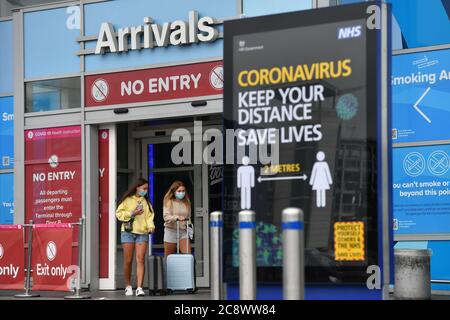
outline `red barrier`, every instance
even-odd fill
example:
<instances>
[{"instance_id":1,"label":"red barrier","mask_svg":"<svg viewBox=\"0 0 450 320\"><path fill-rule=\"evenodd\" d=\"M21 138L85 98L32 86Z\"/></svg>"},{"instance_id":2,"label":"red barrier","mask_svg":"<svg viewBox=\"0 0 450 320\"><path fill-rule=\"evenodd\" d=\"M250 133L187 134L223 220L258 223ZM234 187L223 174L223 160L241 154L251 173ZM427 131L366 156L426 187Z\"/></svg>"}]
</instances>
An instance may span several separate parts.
<instances>
[{"instance_id":1,"label":"red barrier","mask_svg":"<svg viewBox=\"0 0 450 320\"><path fill-rule=\"evenodd\" d=\"M24 266L25 262L24 253L24 240L23 227L20 225L0 225L0 290L19 290L24 288Z\"/></svg>"},{"instance_id":2,"label":"red barrier","mask_svg":"<svg viewBox=\"0 0 450 320\"><path fill-rule=\"evenodd\" d=\"M71 291L67 284L67 280L71 275L69 268L72 264L72 228L70 224L35 224L33 228L32 260L33 266L33 290L64 291Z\"/></svg>"}]
</instances>

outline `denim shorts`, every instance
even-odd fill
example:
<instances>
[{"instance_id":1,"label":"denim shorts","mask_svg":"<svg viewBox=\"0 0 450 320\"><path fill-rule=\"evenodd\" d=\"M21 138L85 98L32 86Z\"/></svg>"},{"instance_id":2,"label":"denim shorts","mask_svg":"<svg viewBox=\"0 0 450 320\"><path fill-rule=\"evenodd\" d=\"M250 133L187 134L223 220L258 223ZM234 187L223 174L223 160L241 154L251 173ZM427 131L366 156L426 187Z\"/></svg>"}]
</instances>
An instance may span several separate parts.
<instances>
[{"instance_id":1,"label":"denim shorts","mask_svg":"<svg viewBox=\"0 0 450 320\"><path fill-rule=\"evenodd\" d=\"M121 243L139 243L148 242L149 240L149 235L147 234L138 234L126 232L121 232Z\"/></svg>"}]
</instances>

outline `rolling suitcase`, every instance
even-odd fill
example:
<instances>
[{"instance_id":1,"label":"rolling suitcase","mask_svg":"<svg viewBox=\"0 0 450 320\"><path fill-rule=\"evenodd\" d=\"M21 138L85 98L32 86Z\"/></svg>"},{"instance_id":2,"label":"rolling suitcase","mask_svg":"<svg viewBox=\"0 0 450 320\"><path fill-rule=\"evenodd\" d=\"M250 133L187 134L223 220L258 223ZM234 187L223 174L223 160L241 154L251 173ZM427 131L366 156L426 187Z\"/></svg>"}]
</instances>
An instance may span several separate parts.
<instances>
[{"instance_id":1,"label":"rolling suitcase","mask_svg":"<svg viewBox=\"0 0 450 320\"><path fill-rule=\"evenodd\" d=\"M172 254L167 257L167 267L166 271L167 281L167 289L169 292L180 291L185 291L189 293L193 293L196 291L195 282L195 260L193 254L179 254L179 234L180 232L179 227L179 223L177 220L177 254ZM189 243L187 241L187 249Z\"/></svg>"},{"instance_id":2,"label":"rolling suitcase","mask_svg":"<svg viewBox=\"0 0 450 320\"><path fill-rule=\"evenodd\" d=\"M152 240L149 244L148 269L148 277L149 291L149 295L167 295L167 289L165 283L165 273L164 258L160 256L156 256L152 254Z\"/></svg>"}]
</instances>

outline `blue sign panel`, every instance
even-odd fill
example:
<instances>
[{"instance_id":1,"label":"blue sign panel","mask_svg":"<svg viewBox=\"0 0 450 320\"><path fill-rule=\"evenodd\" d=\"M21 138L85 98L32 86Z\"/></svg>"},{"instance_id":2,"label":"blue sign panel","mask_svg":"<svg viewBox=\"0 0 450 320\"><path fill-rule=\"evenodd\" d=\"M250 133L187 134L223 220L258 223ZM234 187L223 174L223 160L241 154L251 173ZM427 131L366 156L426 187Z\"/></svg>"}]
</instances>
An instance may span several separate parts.
<instances>
[{"instance_id":1,"label":"blue sign panel","mask_svg":"<svg viewBox=\"0 0 450 320\"><path fill-rule=\"evenodd\" d=\"M80 59L76 54L80 49L80 45L76 40L80 35L80 18L81 14L79 6L75 6L49 10L24 13L24 48L25 78L30 78L62 75L80 72Z\"/></svg>"},{"instance_id":2,"label":"blue sign panel","mask_svg":"<svg viewBox=\"0 0 450 320\"><path fill-rule=\"evenodd\" d=\"M263 15L273 14L286 12L303 10L312 9L312 2L309 0L291 1L293 0L243 0L243 12L246 17L258 16Z\"/></svg>"},{"instance_id":3,"label":"blue sign panel","mask_svg":"<svg viewBox=\"0 0 450 320\"><path fill-rule=\"evenodd\" d=\"M161 25L178 20L188 21L189 11L197 11L200 18L207 16L217 19L223 19L236 18L238 14L238 1L184 0L172 0L168 1L150 0L117 0L84 5L85 36L98 36L102 22L110 22L116 29L143 25L145 17L150 17L154 23ZM223 40L219 39L211 43L201 43L162 47L130 51L125 53L107 53L103 55L86 55L86 71L91 72L103 70L112 70L146 66L156 64L163 64L221 57L223 56ZM85 43L88 50L96 47L96 40ZM219 30L224 30L220 25Z\"/></svg>"},{"instance_id":4,"label":"blue sign panel","mask_svg":"<svg viewBox=\"0 0 450 320\"><path fill-rule=\"evenodd\" d=\"M394 231L397 235L404 234L419 234L450 233L450 145L438 145L421 147L393 148L393 197Z\"/></svg>"},{"instance_id":5,"label":"blue sign panel","mask_svg":"<svg viewBox=\"0 0 450 320\"><path fill-rule=\"evenodd\" d=\"M13 152L14 138L14 117L13 112L14 108L13 103L13 97L5 97L0 99L0 169L12 169L14 166Z\"/></svg>"},{"instance_id":6,"label":"blue sign panel","mask_svg":"<svg viewBox=\"0 0 450 320\"><path fill-rule=\"evenodd\" d=\"M13 215L14 211L13 196L13 176L12 172L7 174L0 174L0 224L13 224Z\"/></svg>"},{"instance_id":7,"label":"blue sign panel","mask_svg":"<svg viewBox=\"0 0 450 320\"><path fill-rule=\"evenodd\" d=\"M445 140L450 139L450 132L448 128L450 116L450 76L450 50L435 51L394 56L392 67L392 102L393 114L392 131L393 143L411 142L435 140Z\"/></svg>"},{"instance_id":8,"label":"blue sign panel","mask_svg":"<svg viewBox=\"0 0 450 320\"><path fill-rule=\"evenodd\" d=\"M0 23L0 71L0 93L13 93L13 30L12 21L4 21Z\"/></svg>"}]
</instances>

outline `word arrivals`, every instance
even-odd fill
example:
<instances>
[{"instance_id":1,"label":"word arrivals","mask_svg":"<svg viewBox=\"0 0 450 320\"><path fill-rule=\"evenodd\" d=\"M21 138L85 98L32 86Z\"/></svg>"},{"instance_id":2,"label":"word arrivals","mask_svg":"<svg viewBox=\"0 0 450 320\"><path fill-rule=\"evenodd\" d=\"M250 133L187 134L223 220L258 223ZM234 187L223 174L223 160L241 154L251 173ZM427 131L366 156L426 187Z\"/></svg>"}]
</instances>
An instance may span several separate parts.
<instances>
[{"instance_id":1,"label":"word arrivals","mask_svg":"<svg viewBox=\"0 0 450 320\"><path fill-rule=\"evenodd\" d=\"M68 268L63 266L61 263L60 265L55 267L51 267L47 264L41 265L43 264L37 264L36 269L37 275L40 276L51 276L55 277L55 276L64 278L65 279L67 274Z\"/></svg>"},{"instance_id":2,"label":"word arrivals","mask_svg":"<svg viewBox=\"0 0 450 320\"><path fill-rule=\"evenodd\" d=\"M313 142L322 140L321 124L317 124L315 125L303 125L299 127L293 126L287 127L283 127L279 129L275 128L252 129L246 130L240 130L238 133L238 145L242 146L254 144L255 145L263 145L267 144L272 145L280 143L306 142Z\"/></svg>"},{"instance_id":3,"label":"word arrivals","mask_svg":"<svg viewBox=\"0 0 450 320\"><path fill-rule=\"evenodd\" d=\"M1 266L0 269L0 276L11 276L15 279L16 279L18 275L19 267L12 264L8 265L10 266Z\"/></svg>"},{"instance_id":4,"label":"word arrivals","mask_svg":"<svg viewBox=\"0 0 450 320\"><path fill-rule=\"evenodd\" d=\"M158 78L152 78L147 81L148 86L146 89L146 84L143 80L129 81L121 81L121 96L139 95L145 92L152 93L157 93L182 90L190 90L192 86L192 88L197 89L199 86L199 81L201 77L201 72L196 75L192 74L186 75L175 75L166 77Z\"/></svg>"},{"instance_id":5,"label":"word arrivals","mask_svg":"<svg viewBox=\"0 0 450 320\"><path fill-rule=\"evenodd\" d=\"M201 315L203 319L207 314L208 310L208 307L201 307L191 306L193 307L186 306L183 304L181 304L181 307L175 307L174 314L177 315Z\"/></svg>"},{"instance_id":6,"label":"word arrivals","mask_svg":"<svg viewBox=\"0 0 450 320\"><path fill-rule=\"evenodd\" d=\"M209 17L203 17L199 19L197 11L190 11L188 21L178 20L171 23L167 22L160 25L153 22L152 18L148 17L144 18L144 25L122 28L118 29L116 33L112 24L108 22L102 23L99 34L95 51L95 54L103 54L107 48L111 52L125 52L129 50L140 50L143 48L147 49L155 47L165 47L169 45L182 45L200 42L212 42L218 38L220 32L211 25L219 24L216 19Z\"/></svg>"}]
</instances>

